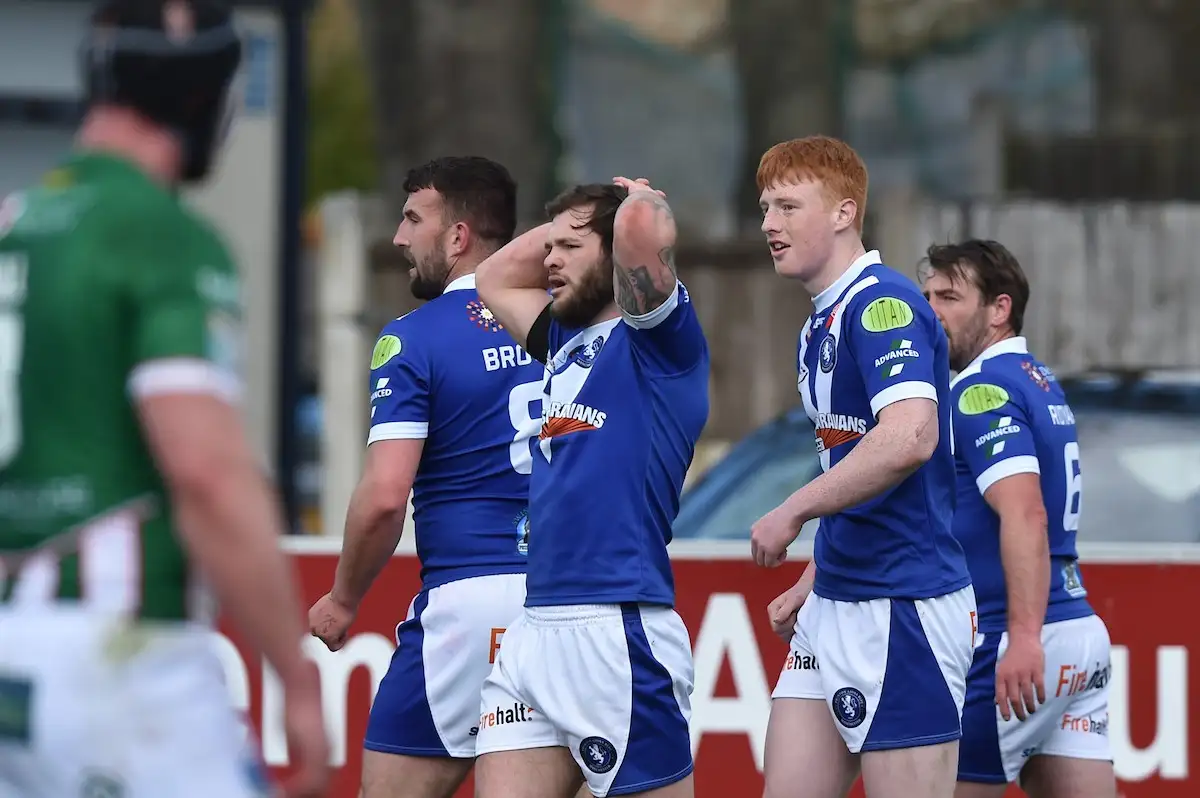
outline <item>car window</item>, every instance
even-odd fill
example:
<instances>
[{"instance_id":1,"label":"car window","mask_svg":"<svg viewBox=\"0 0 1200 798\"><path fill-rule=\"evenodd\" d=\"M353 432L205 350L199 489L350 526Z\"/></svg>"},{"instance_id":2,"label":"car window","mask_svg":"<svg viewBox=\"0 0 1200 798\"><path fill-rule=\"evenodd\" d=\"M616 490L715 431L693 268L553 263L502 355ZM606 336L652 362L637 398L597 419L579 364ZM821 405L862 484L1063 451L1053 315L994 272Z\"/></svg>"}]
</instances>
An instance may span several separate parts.
<instances>
[{"instance_id":1,"label":"car window","mask_svg":"<svg viewBox=\"0 0 1200 798\"><path fill-rule=\"evenodd\" d=\"M1082 501L1079 534L1080 541L1109 542L1200 542L1200 418L1176 414L1076 411L1082 478Z\"/></svg>"},{"instance_id":2,"label":"car window","mask_svg":"<svg viewBox=\"0 0 1200 798\"><path fill-rule=\"evenodd\" d=\"M819 473L820 466L810 432L805 440L797 441L793 434L766 439L763 443L766 448L758 466L748 470L741 479L723 488L719 498L712 500L703 516L675 530L676 536L683 538L718 539L748 539L751 525ZM813 520L803 527L799 540L812 540L819 522ZM704 490L701 482L697 490ZM696 497L685 497L684 502Z\"/></svg>"},{"instance_id":3,"label":"car window","mask_svg":"<svg viewBox=\"0 0 1200 798\"><path fill-rule=\"evenodd\" d=\"M1087 408L1075 411L1081 453L1082 497L1079 540L1095 542L1200 542L1200 417L1175 413L1116 411ZM820 472L815 449L798 443L794 434L746 441L760 465L750 468L735 481L721 486L720 497L704 496L704 515L680 513L683 522L674 532L680 538L723 539L747 539L751 524ZM799 540L810 540L818 528L815 521L805 525ZM730 467L741 452L737 446L730 454ZM697 497L684 495L684 505Z\"/></svg>"}]
</instances>

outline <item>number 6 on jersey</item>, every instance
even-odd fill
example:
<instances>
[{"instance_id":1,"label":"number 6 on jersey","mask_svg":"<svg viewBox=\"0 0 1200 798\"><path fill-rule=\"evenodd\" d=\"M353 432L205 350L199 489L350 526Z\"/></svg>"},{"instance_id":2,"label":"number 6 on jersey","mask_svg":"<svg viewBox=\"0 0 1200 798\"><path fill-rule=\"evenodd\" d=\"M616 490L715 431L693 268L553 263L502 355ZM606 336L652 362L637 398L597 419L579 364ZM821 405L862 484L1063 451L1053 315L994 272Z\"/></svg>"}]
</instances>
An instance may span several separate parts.
<instances>
[{"instance_id":1,"label":"number 6 on jersey","mask_svg":"<svg viewBox=\"0 0 1200 798\"><path fill-rule=\"evenodd\" d=\"M1064 444L1064 456L1066 487L1064 508L1062 524L1064 531L1073 532L1078 531L1081 510L1082 478L1080 464L1080 450L1077 442L1072 441Z\"/></svg>"}]
</instances>

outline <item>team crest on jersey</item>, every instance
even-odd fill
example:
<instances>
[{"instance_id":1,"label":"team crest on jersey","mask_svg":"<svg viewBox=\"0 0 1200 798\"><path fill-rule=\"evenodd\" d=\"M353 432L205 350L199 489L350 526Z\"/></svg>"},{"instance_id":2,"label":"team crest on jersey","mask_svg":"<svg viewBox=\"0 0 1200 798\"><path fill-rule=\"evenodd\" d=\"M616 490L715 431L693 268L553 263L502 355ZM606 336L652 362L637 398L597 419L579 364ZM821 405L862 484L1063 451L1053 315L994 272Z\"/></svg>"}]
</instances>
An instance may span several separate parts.
<instances>
[{"instance_id":1,"label":"team crest on jersey","mask_svg":"<svg viewBox=\"0 0 1200 798\"><path fill-rule=\"evenodd\" d=\"M467 310L469 319L479 327L493 333L503 331L503 326L498 320L490 309L481 301L477 299L467 303Z\"/></svg>"},{"instance_id":2,"label":"team crest on jersey","mask_svg":"<svg viewBox=\"0 0 1200 798\"><path fill-rule=\"evenodd\" d=\"M837 350L837 339L832 335L827 335L821 342L819 349L819 367L822 372L827 373L832 372L836 364Z\"/></svg>"},{"instance_id":3,"label":"team crest on jersey","mask_svg":"<svg viewBox=\"0 0 1200 798\"><path fill-rule=\"evenodd\" d=\"M1073 598L1082 598L1087 595L1087 591L1083 584L1081 575L1077 561L1071 561L1062 567L1062 574L1064 591Z\"/></svg>"},{"instance_id":4,"label":"team crest on jersey","mask_svg":"<svg viewBox=\"0 0 1200 798\"><path fill-rule=\"evenodd\" d=\"M581 344L572 350L568 355L568 363L573 362L585 369L590 369L604 346L605 340L603 336L599 336L590 343L585 343Z\"/></svg>"},{"instance_id":5,"label":"team crest on jersey","mask_svg":"<svg viewBox=\"0 0 1200 798\"><path fill-rule=\"evenodd\" d=\"M847 728L854 728L858 726L866 719L866 702L863 693L854 687L844 687L837 690L834 694L832 702L832 709L839 722Z\"/></svg>"},{"instance_id":6,"label":"team crest on jersey","mask_svg":"<svg viewBox=\"0 0 1200 798\"><path fill-rule=\"evenodd\" d=\"M1036 365L1030 361L1023 361L1021 365L1026 374L1038 387L1047 392L1050 390L1050 382L1053 378L1048 369Z\"/></svg>"},{"instance_id":7,"label":"team crest on jersey","mask_svg":"<svg viewBox=\"0 0 1200 798\"><path fill-rule=\"evenodd\" d=\"M581 740L579 747L580 756L586 767L594 773L601 774L609 772L616 765L617 753L614 745L603 737L591 736Z\"/></svg>"},{"instance_id":8,"label":"team crest on jersey","mask_svg":"<svg viewBox=\"0 0 1200 798\"><path fill-rule=\"evenodd\" d=\"M528 509L522 510L515 520L517 547L518 554L522 556L527 556L529 543L529 532L530 526Z\"/></svg>"}]
</instances>

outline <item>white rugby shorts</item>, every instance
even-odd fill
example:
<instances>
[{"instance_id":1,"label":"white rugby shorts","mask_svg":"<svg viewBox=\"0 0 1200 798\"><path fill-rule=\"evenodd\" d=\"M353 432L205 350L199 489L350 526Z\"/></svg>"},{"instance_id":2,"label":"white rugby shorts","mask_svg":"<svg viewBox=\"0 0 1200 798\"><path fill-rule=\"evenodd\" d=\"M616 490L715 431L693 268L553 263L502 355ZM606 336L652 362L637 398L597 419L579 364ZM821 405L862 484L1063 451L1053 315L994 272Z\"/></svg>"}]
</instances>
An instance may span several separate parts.
<instances>
[{"instance_id":1,"label":"white rugby shorts","mask_svg":"<svg viewBox=\"0 0 1200 798\"><path fill-rule=\"evenodd\" d=\"M396 627L397 648L373 702L364 743L366 750L412 756L474 758L479 717L480 691L496 657L508 625L522 614L525 595L525 574L497 574L456 580L421 592L411 602L405 621Z\"/></svg>"},{"instance_id":2,"label":"white rugby shorts","mask_svg":"<svg viewBox=\"0 0 1200 798\"><path fill-rule=\"evenodd\" d=\"M855 753L930 745L959 739L967 678L975 637L975 598L970 586L946 595L922 600L879 599L860 602L841 602L811 594L799 611L789 652L772 698L824 699L850 752Z\"/></svg>"},{"instance_id":3,"label":"white rugby shorts","mask_svg":"<svg viewBox=\"0 0 1200 798\"><path fill-rule=\"evenodd\" d=\"M631 604L527 608L522 618L509 627L500 655L484 686L480 711L478 754L547 747L566 747L571 751L593 794L600 797L646 792L681 780L693 771L689 730L690 700L694 679L690 637L680 617L670 608Z\"/></svg>"},{"instance_id":4,"label":"white rugby shorts","mask_svg":"<svg viewBox=\"0 0 1200 798\"><path fill-rule=\"evenodd\" d=\"M960 748L959 781L998 783L1015 782L1028 758L1041 755L1090 760L1113 760L1109 738L1108 685L1111 674L1109 631L1101 618L1092 616L1046 624L1041 631L1046 667L1044 676L1047 702L1022 721L1014 716L1005 722L995 704L995 667L1007 648L1008 633L984 635L975 656L968 680L963 737Z\"/></svg>"},{"instance_id":5,"label":"white rugby shorts","mask_svg":"<svg viewBox=\"0 0 1200 798\"><path fill-rule=\"evenodd\" d=\"M184 623L154 628L130 624L110 615L63 604L39 607L0 606L0 780L0 798L72 798L76 796L170 796L174 798L265 798L270 792L257 744L232 706L225 676L208 628Z\"/></svg>"}]
</instances>

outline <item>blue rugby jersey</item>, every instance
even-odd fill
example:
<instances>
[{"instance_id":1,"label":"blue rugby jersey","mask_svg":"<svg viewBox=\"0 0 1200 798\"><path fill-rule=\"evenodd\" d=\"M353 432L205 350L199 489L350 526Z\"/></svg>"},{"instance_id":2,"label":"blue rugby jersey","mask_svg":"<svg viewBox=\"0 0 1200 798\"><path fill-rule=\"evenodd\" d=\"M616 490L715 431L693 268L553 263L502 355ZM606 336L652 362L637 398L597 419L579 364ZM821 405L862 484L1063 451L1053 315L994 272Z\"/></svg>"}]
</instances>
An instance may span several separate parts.
<instances>
[{"instance_id":1,"label":"blue rugby jersey","mask_svg":"<svg viewBox=\"0 0 1200 798\"><path fill-rule=\"evenodd\" d=\"M882 598L919 599L947 594L971 584L963 552L951 529L955 492L953 457L950 446L948 345L945 334L931 307L912 281L882 264L875 250L860 257L835 283L814 298L814 312L801 333L798 348L798 389L815 430L823 470L834 467L876 423L877 416L886 406L912 397L937 401L940 437L932 458L899 484L868 501L821 520L813 551L817 567L814 593L834 601L864 601Z\"/></svg>"},{"instance_id":2,"label":"blue rugby jersey","mask_svg":"<svg viewBox=\"0 0 1200 798\"><path fill-rule=\"evenodd\" d=\"M534 446L540 425L544 367L519 347L478 297L473 274L454 280L441 296L385 326L374 348L371 365L371 420L368 443L398 439L425 439L413 490L416 544L425 589L459 579L490 574L523 572L527 566L528 500Z\"/></svg>"},{"instance_id":3,"label":"blue rugby jersey","mask_svg":"<svg viewBox=\"0 0 1200 798\"><path fill-rule=\"evenodd\" d=\"M680 284L671 299L644 317L617 317L580 330L564 328L549 320L548 338L534 355L546 357L549 375L543 399L543 418L531 484L531 527L526 606L632 602L674 606L674 584L667 549L683 483L708 414L709 355L705 338L686 289Z\"/></svg>"},{"instance_id":4,"label":"blue rugby jersey","mask_svg":"<svg viewBox=\"0 0 1200 798\"><path fill-rule=\"evenodd\" d=\"M1049 548L1052 564L1046 623L1090 616L1095 613L1088 602L1078 564L1076 537L1081 512L1082 480L1074 415L1053 372L1029 354L1024 337L1012 337L993 344L957 376L952 385L953 432L957 478L957 508L953 521L954 532L965 550L977 600L980 632L1001 633L1007 628L1007 591L1000 553L999 518L982 496L994 484L1009 476L1024 473L1039 474L1048 521Z\"/></svg>"}]
</instances>

